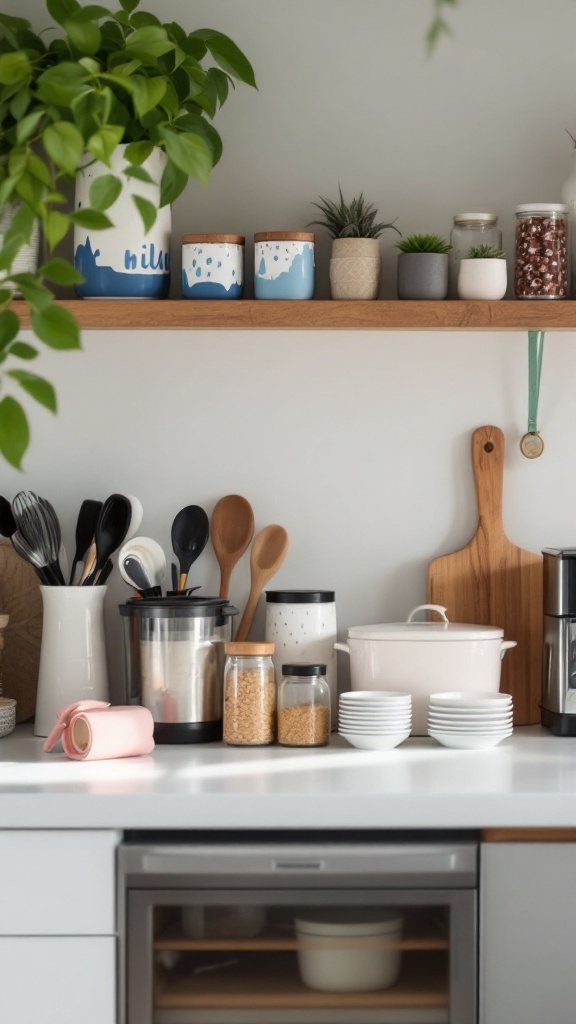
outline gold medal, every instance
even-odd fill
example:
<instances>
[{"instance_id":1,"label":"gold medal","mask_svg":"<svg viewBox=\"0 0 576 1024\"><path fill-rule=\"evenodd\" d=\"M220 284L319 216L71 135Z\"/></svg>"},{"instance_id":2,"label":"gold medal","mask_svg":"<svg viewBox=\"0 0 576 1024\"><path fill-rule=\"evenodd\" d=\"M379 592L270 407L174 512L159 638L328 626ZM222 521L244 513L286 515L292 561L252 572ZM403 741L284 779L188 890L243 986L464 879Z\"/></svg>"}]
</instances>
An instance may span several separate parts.
<instances>
[{"instance_id":1,"label":"gold medal","mask_svg":"<svg viewBox=\"0 0 576 1024\"><path fill-rule=\"evenodd\" d=\"M520 442L520 448L523 455L530 459L538 458L544 452L544 443L542 438L537 431L530 431L523 436Z\"/></svg>"}]
</instances>

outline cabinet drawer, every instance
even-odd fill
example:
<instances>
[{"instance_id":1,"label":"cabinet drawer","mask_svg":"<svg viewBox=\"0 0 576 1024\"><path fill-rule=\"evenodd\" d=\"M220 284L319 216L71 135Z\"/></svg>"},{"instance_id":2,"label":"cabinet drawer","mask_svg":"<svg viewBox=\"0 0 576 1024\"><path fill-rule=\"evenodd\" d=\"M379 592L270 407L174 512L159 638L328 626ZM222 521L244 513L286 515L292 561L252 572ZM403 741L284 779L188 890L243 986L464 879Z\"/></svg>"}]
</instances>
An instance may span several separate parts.
<instances>
[{"instance_id":1,"label":"cabinet drawer","mask_svg":"<svg viewBox=\"0 0 576 1024\"><path fill-rule=\"evenodd\" d=\"M115 992L116 954L116 939L108 937L72 938L71 937L0 938L0 1017L7 1024L78 1024L116 1024Z\"/></svg>"},{"instance_id":2,"label":"cabinet drawer","mask_svg":"<svg viewBox=\"0 0 576 1024\"><path fill-rule=\"evenodd\" d=\"M0 830L0 875L3 881L0 905L0 935L112 935L115 931L115 850L120 835L113 830L99 831Z\"/></svg>"}]
</instances>

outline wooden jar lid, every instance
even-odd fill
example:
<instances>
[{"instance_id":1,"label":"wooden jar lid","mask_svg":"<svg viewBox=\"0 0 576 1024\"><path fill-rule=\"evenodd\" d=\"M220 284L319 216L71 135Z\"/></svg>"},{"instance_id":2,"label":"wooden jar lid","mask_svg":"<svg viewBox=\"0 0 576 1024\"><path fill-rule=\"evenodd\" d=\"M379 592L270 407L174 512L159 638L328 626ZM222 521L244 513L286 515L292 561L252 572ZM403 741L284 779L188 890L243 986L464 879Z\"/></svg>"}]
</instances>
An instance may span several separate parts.
<instances>
[{"instance_id":1,"label":"wooden jar lid","mask_svg":"<svg viewBox=\"0 0 576 1024\"><path fill-rule=\"evenodd\" d=\"M228 641L224 643L224 650L226 654L241 656L258 656L273 655L275 648L275 644L271 642Z\"/></svg>"},{"instance_id":2,"label":"wooden jar lid","mask_svg":"<svg viewBox=\"0 0 576 1024\"><path fill-rule=\"evenodd\" d=\"M241 245L245 245L245 237L234 234L187 234L182 237L182 243L223 243Z\"/></svg>"},{"instance_id":3,"label":"wooden jar lid","mask_svg":"<svg viewBox=\"0 0 576 1024\"><path fill-rule=\"evenodd\" d=\"M303 241L313 243L315 242L315 234L308 232L273 231L269 232L260 232L254 234L254 242L277 241Z\"/></svg>"}]
</instances>

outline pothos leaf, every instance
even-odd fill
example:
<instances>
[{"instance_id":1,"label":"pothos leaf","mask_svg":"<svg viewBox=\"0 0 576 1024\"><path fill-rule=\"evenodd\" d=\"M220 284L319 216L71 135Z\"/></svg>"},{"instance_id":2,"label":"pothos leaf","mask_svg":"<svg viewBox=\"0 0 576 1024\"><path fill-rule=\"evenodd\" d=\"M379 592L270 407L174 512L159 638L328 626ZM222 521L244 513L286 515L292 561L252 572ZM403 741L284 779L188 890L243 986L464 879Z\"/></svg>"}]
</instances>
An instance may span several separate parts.
<instances>
[{"instance_id":1,"label":"pothos leaf","mask_svg":"<svg viewBox=\"0 0 576 1024\"><path fill-rule=\"evenodd\" d=\"M52 385L45 379L24 370L11 370L6 373L19 384L26 393L30 395L33 399L47 408L55 414L57 410L57 403L55 391Z\"/></svg>"},{"instance_id":2,"label":"pothos leaf","mask_svg":"<svg viewBox=\"0 0 576 1024\"><path fill-rule=\"evenodd\" d=\"M10 396L5 396L0 402L0 451L8 463L21 470L21 463L30 441L30 434L27 417L19 402Z\"/></svg>"}]
</instances>

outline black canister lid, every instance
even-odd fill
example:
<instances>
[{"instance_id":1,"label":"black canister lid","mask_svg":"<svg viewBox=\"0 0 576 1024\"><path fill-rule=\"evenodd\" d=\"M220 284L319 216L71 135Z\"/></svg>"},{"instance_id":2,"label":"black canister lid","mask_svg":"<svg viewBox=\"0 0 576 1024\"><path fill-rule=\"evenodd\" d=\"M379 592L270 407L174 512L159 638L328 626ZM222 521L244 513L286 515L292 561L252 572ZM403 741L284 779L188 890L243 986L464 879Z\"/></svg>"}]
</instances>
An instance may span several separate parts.
<instances>
[{"instance_id":1,"label":"black canister lid","mask_svg":"<svg viewBox=\"0 0 576 1024\"><path fill-rule=\"evenodd\" d=\"M335 601L335 591L325 590L308 590L299 589L295 590L269 590L265 591L267 603L287 603L294 604L317 603L327 603Z\"/></svg>"},{"instance_id":2,"label":"black canister lid","mask_svg":"<svg viewBox=\"0 0 576 1024\"><path fill-rule=\"evenodd\" d=\"M326 664L291 663L293 664L282 664L282 674L288 676L301 676L305 677L318 676L322 676L326 675L327 668Z\"/></svg>"}]
</instances>

